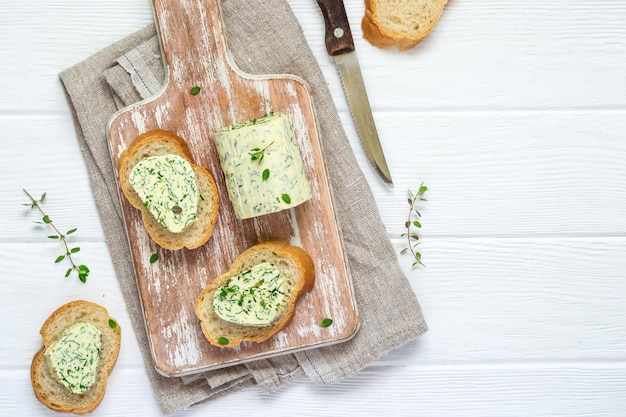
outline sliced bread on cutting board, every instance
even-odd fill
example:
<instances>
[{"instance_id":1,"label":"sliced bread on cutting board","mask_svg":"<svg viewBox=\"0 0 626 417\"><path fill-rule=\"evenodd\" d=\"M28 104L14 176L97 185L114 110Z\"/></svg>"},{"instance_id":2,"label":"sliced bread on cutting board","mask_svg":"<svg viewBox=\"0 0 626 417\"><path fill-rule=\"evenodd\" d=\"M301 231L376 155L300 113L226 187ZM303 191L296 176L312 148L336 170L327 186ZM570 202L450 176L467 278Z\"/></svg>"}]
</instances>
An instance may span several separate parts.
<instances>
[{"instance_id":1,"label":"sliced bread on cutting board","mask_svg":"<svg viewBox=\"0 0 626 417\"><path fill-rule=\"evenodd\" d=\"M297 300L304 293L312 289L315 280L314 263L306 251L285 241L276 239L267 241L251 247L239 256L228 271L214 279L199 295L195 304L196 315L201 321L202 331L211 344L220 347L233 347L244 341L257 342L265 341L287 326L294 315ZM251 283L251 287L247 289L228 283L233 279L247 273L257 265L270 264L277 268L282 278L281 284L267 290L279 290L285 297L279 304L269 305L272 301L269 297L254 306L251 300L252 314L256 314L255 310L261 310L260 303L265 307L265 301L268 308L276 309L278 314L272 320L265 323L237 323L223 319L216 310L215 300L220 298L220 291L224 296L236 287L237 291L236 297L242 300L236 308L246 309L247 300L260 295L259 289L263 283L261 279Z\"/></svg>"},{"instance_id":2,"label":"sliced bread on cutting board","mask_svg":"<svg viewBox=\"0 0 626 417\"><path fill-rule=\"evenodd\" d=\"M365 13L361 23L364 38L374 45L383 48L395 46L400 50L405 50L415 46L434 29L448 0L365 0Z\"/></svg>"},{"instance_id":3,"label":"sliced bread on cutting board","mask_svg":"<svg viewBox=\"0 0 626 417\"><path fill-rule=\"evenodd\" d=\"M92 302L81 300L77 300L68 303L55 310L44 323L40 331L43 341L43 346L34 356L31 367L31 381L36 397L45 405L52 410L77 414L84 414L92 412L101 402L105 394L108 377L116 362L119 354L121 342L121 332L119 324L110 316L105 308ZM63 336L65 331L73 326L84 323L93 326L100 334L99 358L95 373L94 383L85 392L79 393L72 392L69 388L63 385L55 374L46 358L47 349L55 344Z\"/></svg>"},{"instance_id":4,"label":"sliced bread on cutting board","mask_svg":"<svg viewBox=\"0 0 626 417\"><path fill-rule=\"evenodd\" d=\"M122 192L133 206L141 211L145 227L152 240L165 249L175 250L185 248L194 249L206 243L212 234L218 216L219 200L217 187L213 176L208 170L194 163L188 146L185 140L168 131L155 129L140 135L131 144L120 156L118 165L119 177ZM131 175L134 168L146 158L165 155L175 155L181 157L189 162L195 175L198 195L195 219L180 232L174 232L165 227L149 210L131 183Z\"/></svg>"}]
</instances>

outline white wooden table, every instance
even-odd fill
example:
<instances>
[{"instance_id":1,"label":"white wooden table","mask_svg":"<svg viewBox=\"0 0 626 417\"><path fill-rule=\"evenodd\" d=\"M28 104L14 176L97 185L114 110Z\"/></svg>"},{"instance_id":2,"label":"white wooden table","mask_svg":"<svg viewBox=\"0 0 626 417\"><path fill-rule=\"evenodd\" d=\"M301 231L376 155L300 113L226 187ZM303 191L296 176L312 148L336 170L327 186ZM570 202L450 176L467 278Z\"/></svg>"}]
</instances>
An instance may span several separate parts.
<instances>
[{"instance_id":1,"label":"white wooden table","mask_svg":"<svg viewBox=\"0 0 626 417\"><path fill-rule=\"evenodd\" d=\"M416 342L395 351L339 385L318 386L302 378L269 395L253 388L180 412L175 415L282 416L422 415L427 416L626 416L626 140L626 2L618 0L525 1L451 0L434 32L416 48L402 53L374 48L361 38L362 0L346 0L364 76L396 187L388 190L370 168L358 142L336 72L324 50L322 17L314 0L289 0L327 79L357 157L373 189L390 238L399 252L407 209L406 192L424 182L430 189L422 207L421 251L426 268L411 269L411 260L403 255L399 258L421 303L430 331ZM35 400L29 380L29 362L41 343L38 329L52 310L70 300L81 298L104 304L125 330L122 350L103 402L93 414L99 416L160 415L113 270L58 73L153 20L149 0L0 0L0 123L2 135L0 253L2 340L0 347L0 416L55 415ZM49 231L33 223L36 215L20 204L27 202L23 187L37 195L47 191L46 211L64 228L78 227L74 242L83 249L75 256L92 270L87 285L64 277L65 265L53 264L61 245L47 238Z\"/></svg>"}]
</instances>

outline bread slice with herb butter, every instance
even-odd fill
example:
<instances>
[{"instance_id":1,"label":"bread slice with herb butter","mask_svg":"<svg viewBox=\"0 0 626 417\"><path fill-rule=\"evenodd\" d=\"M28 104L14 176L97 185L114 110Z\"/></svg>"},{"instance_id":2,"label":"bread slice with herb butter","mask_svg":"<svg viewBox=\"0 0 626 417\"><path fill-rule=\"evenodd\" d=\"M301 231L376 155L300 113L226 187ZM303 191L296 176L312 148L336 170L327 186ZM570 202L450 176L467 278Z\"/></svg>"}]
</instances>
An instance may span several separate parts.
<instances>
[{"instance_id":1,"label":"bread slice with herb butter","mask_svg":"<svg viewBox=\"0 0 626 417\"><path fill-rule=\"evenodd\" d=\"M45 405L52 410L77 414L91 413L101 402L105 394L108 377L117 360L121 343L121 329L116 320L109 316L108 311L100 305L85 300L75 300L56 309L43 324L40 333L43 339L43 346L34 356L31 367L31 381L36 397Z\"/></svg>"},{"instance_id":2,"label":"bread slice with herb butter","mask_svg":"<svg viewBox=\"0 0 626 417\"><path fill-rule=\"evenodd\" d=\"M206 243L212 234L218 216L219 200L216 184L212 174L204 168L194 164L188 145L183 139L168 131L158 129L149 131L137 137L121 155L118 166L121 190L131 204L141 211L143 221L149 235L157 244L166 249L175 250L185 248L194 249Z\"/></svg>"},{"instance_id":3,"label":"bread slice with herb butter","mask_svg":"<svg viewBox=\"0 0 626 417\"><path fill-rule=\"evenodd\" d=\"M395 46L400 50L405 50L415 46L432 31L439 19L448 0L365 0L365 13L361 23L364 38L374 45L383 48Z\"/></svg>"},{"instance_id":4,"label":"bread slice with herb butter","mask_svg":"<svg viewBox=\"0 0 626 417\"><path fill-rule=\"evenodd\" d=\"M244 341L255 342L262 342L268 339L286 327L294 315L297 300L304 293L312 289L315 278L313 261L306 251L283 240L276 239L267 241L256 245L243 252L235 261L229 271L215 278L199 295L195 304L196 315L201 321L202 331L211 344L220 347L233 347Z\"/></svg>"}]
</instances>

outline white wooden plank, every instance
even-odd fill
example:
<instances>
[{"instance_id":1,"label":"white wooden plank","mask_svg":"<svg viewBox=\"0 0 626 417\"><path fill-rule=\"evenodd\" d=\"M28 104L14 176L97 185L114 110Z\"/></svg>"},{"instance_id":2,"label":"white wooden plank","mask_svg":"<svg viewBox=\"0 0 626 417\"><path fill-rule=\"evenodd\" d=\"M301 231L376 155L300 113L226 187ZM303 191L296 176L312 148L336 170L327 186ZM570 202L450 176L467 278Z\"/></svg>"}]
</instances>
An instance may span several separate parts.
<instances>
[{"instance_id":1,"label":"white wooden plank","mask_svg":"<svg viewBox=\"0 0 626 417\"><path fill-rule=\"evenodd\" d=\"M443 367L370 368L338 384L325 386L315 385L305 378L301 378L273 393L265 393L256 388L244 390L171 415L173 416L214 415L274 417L278 415L307 417L328 416L378 416L382 415L405 416L422 415L436 417L492 417L511 416L540 417L567 416L572 417L585 416L622 417L626 404L622 390L626 382L626 368L616 364L589 366L569 364L564 366L531 368L515 367L500 369L477 367ZM113 417L134 415L161 416L145 376L141 370L116 367L111 375L104 400L92 415ZM36 402L29 381L20 370L1 370L0 375L0 389L15 394L4 398L0 404L7 415L29 415L51 416L58 415Z\"/></svg>"},{"instance_id":2,"label":"white wooden plank","mask_svg":"<svg viewBox=\"0 0 626 417\"><path fill-rule=\"evenodd\" d=\"M450 2L434 32L415 48L401 53L395 50L380 50L361 38L360 21L365 9L362 0L350 0L346 5L369 94L375 111L413 109L428 110L446 108L464 109L485 108L490 109L535 107L549 110L554 108L623 107L626 103L621 86L626 85L623 63L626 58L626 46L617 40L626 35L626 3L613 1L535 2L531 6L523 1ZM2 28L3 39L13 39L0 45L0 69L5 76L0 81L0 86L7 99L0 102L0 111L9 112L32 110L59 113L67 109L55 74L87 57L101 48L150 22L153 15L148 1L133 2L92 0L86 3L14 1L4 1L4 11L13 17ZM315 3L290 0L291 4L332 88L335 101L343 111L346 107L335 70L323 46L323 21Z\"/></svg>"},{"instance_id":3,"label":"white wooden plank","mask_svg":"<svg viewBox=\"0 0 626 417\"><path fill-rule=\"evenodd\" d=\"M620 235L626 233L626 171L622 168L626 157L626 144L622 138L626 127L626 111L619 111L546 113L542 112L479 112L464 113L437 112L433 113L384 113L380 119L379 129L396 188L390 190L375 176L355 136L351 136L352 146L374 192L386 227L392 236L398 236L403 230L408 210L405 196L408 189L416 190L423 181L430 189L421 207L423 234L439 236L473 236Z\"/></svg>"},{"instance_id":4,"label":"white wooden plank","mask_svg":"<svg viewBox=\"0 0 626 417\"><path fill-rule=\"evenodd\" d=\"M548 360L616 360L624 357L623 348L626 337L626 283L624 279L626 238L588 238L446 239L424 240L421 250L426 268L411 269L410 255L401 255L399 259L421 303L430 331L416 342L381 362L409 364L432 364ZM82 284L75 278L63 279L66 266L52 264L59 247L53 244L0 244L0 262L4 266L5 298L14 302L0 304L0 316L13 318L5 325L4 334L10 340L19 340L26 349L17 359L12 345L0 345L0 365L26 365L40 345L38 330L45 319L55 308L72 299L84 298L105 304L127 330L125 339L134 342L121 295L103 243L81 243L80 260L92 269L88 284ZM31 304L34 294L46 294L45 298L26 310L15 312L15 305ZM398 251L403 247L404 241L393 240Z\"/></svg>"},{"instance_id":5,"label":"white wooden plank","mask_svg":"<svg viewBox=\"0 0 626 417\"><path fill-rule=\"evenodd\" d=\"M84 161L80 150L71 116L68 114L63 116L49 115L28 116L22 115L0 116L5 141L12 137L16 143L12 146L5 146L2 152L4 160L0 177L0 187L4 194L0 204L5 215L0 217L0 225L4 231L0 240L12 240L19 237L30 240L45 241L51 229L32 223L41 219L41 215L35 210L22 205L30 201L23 188L38 199L44 192L48 194L42 208L64 232L74 227L78 229L74 238L88 240L103 239L102 230L90 186Z\"/></svg>"},{"instance_id":6,"label":"white wooden plank","mask_svg":"<svg viewBox=\"0 0 626 417\"><path fill-rule=\"evenodd\" d=\"M0 45L0 89L3 93L3 99L0 103L0 111L9 113L48 112L65 114L68 110L67 105L58 76L59 72L85 59L99 50L153 21L150 1L94 0L80 2L66 1L39 2L32 0L6 0L2 2L3 15L11 17L3 19L0 34L5 41Z\"/></svg>"},{"instance_id":7,"label":"white wooden plank","mask_svg":"<svg viewBox=\"0 0 626 417\"><path fill-rule=\"evenodd\" d=\"M362 51L361 64L375 110L391 108L400 111L407 108L428 110L446 108L466 109L485 108L489 109L538 107L543 109L624 106L626 99L623 94L626 81L623 64L626 59L626 46L617 40L626 36L626 3L613 1L512 1L504 2L493 0L474 2L452 1L447 4L441 19L433 32L416 47L404 52L373 47L360 38L360 20L363 13L362 0L350 0L348 6L353 30L357 32L357 51Z\"/></svg>"},{"instance_id":8,"label":"white wooden plank","mask_svg":"<svg viewBox=\"0 0 626 417\"><path fill-rule=\"evenodd\" d=\"M410 255L404 254L399 257L400 264L407 269L407 276L420 302L430 331L420 338L415 347L402 352L402 358L413 363L439 363L551 361L583 359L590 360L623 360L626 335L626 283L624 279L626 238L560 238L525 238L425 239L420 247L425 268L410 269ZM399 251L404 242L394 241Z\"/></svg>"},{"instance_id":9,"label":"white wooden plank","mask_svg":"<svg viewBox=\"0 0 626 417\"><path fill-rule=\"evenodd\" d=\"M626 111L579 111L554 114L545 112L385 113L379 128L396 186L392 190L380 181L369 164L347 115L344 119L356 157L375 194L382 218L391 237L402 234L408 210L406 195L408 189L416 189L423 180L429 187L428 201L421 204L424 236L469 236L624 235L626 228L626 171L622 168L626 155L626 144L622 139L626 124ZM8 137L20 137L20 146L5 148L6 161L2 169L11 174L0 176L0 187L6 191L4 216L0 218L4 232L0 240L21 237L42 239L41 230L32 225L29 210L21 205L25 202L22 187L39 194L45 191L50 194L46 207L61 225L80 228L81 238L102 239L101 228L71 121L67 117L45 116L29 118L18 116L0 117ZM35 161L32 152L42 156Z\"/></svg>"}]
</instances>

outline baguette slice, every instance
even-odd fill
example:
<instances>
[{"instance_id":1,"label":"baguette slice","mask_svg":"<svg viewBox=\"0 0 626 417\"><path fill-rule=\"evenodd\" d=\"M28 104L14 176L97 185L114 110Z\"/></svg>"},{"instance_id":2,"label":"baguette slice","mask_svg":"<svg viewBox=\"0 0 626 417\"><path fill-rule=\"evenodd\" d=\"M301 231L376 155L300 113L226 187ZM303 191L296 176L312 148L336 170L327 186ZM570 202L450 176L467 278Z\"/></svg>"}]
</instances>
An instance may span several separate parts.
<instances>
[{"instance_id":1,"label":"baguette slice","mask_svg":"<svg viewBox=\"0 0 626 417\"><path fill-rule=\"evenodd\" d=\"M62 306L52 313L42 326L40 333L43 339L43 346L34 356L31 367L31 381L36 397L45 405L52 410L77 414L84 414L92 412L101 402L105 394L108 377L114 366L118 357L121 343L121 330L117 321L110 317L106 309L98 304L82 300L76 300ZM70 392L52 373L44 357L45 349L57 341L65 329L80 322L84 322L94 325L101 333L101 350L97 372L96 381L85 393L77 394ZM114 327L111 326L109 320L115 323Z\"/></svg>"},{"instance_id":2,"label":"baguette slice","mask_svg":"<svg viewBox=\"0 0 626 417\"><path fill-rule=\"evenodd\" d=\"M372 45L383 48L395 46L400 50L405 50L415 46L434 29L442 13L447 0L365 0L365 14L361 23L364 38L369 41Z\"/></svg>"},{"instance_id":3,"label":"baguette slice","mask_svg":"<svg viewBox=\"0 0 626 417\"><path fill-rule=\"evenodd\" d=\"M130 203L142 212L142 219L149 235L157 244L166 249L175 250L185 248L194 249L206 243L212 234L218 216L219 200L216 183L211 173L204 168L194 164L189 148L183 139L168 131L158 129L149 131L137 137L127 149L121 155L119 161L119 177L122 191ZM199 194L203 197L199 199L196 220L179 233L173 233L159 223L144 205L141 199L132 186L129 179L130 174L135 165L145 157L172 154L181 156L189 161L195 173Z\"/></svg>"},{"instance_id":4,"label":"baguette slice","mask_svg":"<svg viewBox=\"0 0 626 417\"><path fill-rule=\"evenodd\" d=\"M211 344L220 347L233 347L244 341L257 342L262 342L268 339L286 327L293 317L297 300L303 293L312 289L315 277L313 262L307 252L298 247L290 245L285 241L276 239L267 241L253 246L241 254L227 272L219 276L201 292L195 303L195 311L197 316L201 321L202 331ZM216 290L227 283L229 279L263 262L268 262L276 266L287 283L286 294L287 303L284 303L282 313L272 325L256 326L237 324L225 321L216 314L213 305L213 300Z\"/></svg>"}]
</instances>

